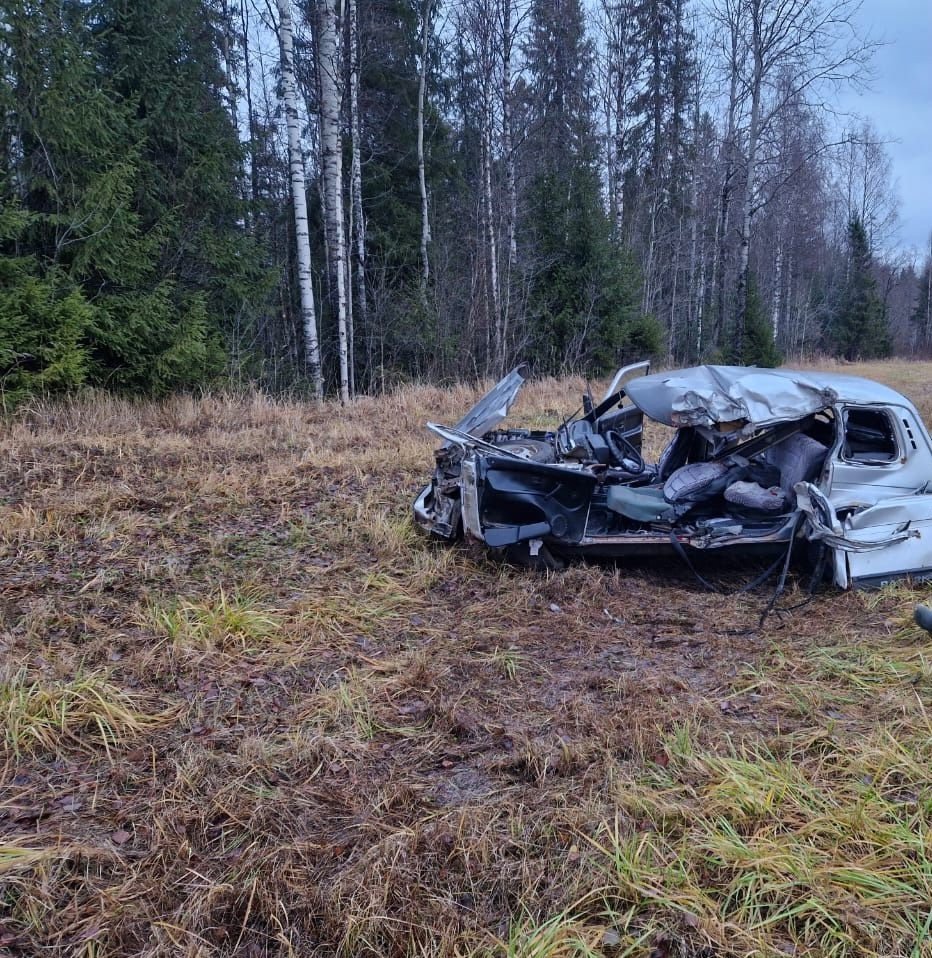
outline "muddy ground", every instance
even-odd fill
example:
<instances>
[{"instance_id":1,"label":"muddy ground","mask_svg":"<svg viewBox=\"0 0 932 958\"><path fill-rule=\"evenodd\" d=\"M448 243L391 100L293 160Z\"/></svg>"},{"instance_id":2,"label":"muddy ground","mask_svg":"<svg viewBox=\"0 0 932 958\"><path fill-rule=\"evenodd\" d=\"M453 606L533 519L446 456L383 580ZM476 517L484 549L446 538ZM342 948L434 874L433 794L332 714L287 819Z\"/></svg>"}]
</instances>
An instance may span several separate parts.
<instances>
[{"instance_id":1,"label":"muddy ground","mask_svg":"<svg viewBox=\"0 0 932 958\"><path fill-rule=\"evenodd\" d=\"M547 575L505 567L472 550L427 542L409 521L409 504L429 470L433 445L424 420L455 421L472 400L473 390L414 387L348 408L247 398L184 398L140 406L102 397L24 410L0 432L0 927L0 955L509 955L928 954L932 911L928 767L929 639L907 625L918 588L863 595L808 591L808 577L797 569L774 613L758 626L771 591L733 594L760 567L707 563L702 568L727 594L709 594L678 561L574 567ZM533 383L513 420L537 426L576 408L581 382ZM904 390L930 417L930 364L877 364L862 371Z\"/></svg>"}]
</instances>

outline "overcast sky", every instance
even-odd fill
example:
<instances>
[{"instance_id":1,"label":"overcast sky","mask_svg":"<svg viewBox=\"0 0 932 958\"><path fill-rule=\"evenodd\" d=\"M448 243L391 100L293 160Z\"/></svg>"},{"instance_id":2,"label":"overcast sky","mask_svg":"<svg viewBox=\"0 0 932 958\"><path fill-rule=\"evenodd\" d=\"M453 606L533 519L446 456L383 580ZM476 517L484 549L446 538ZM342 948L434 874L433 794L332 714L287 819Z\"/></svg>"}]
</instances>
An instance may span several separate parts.
<instances>
[{"instance_id":1,"label":"overcast sky","mask_svg":"<svg viewBox=\"0 0 932 958\"><path fill-rule=\"evenodd\" d=\"M892 160L901 200L898 245L903 250L913 248L921 254L929 250L929 238L932 231L932 0L864 0L858 15L862 32L868 32L872 38L887 42L874 56L875 79L870 91L845 97L844 108L871 118L881 136L888 140L887 149Z\"/></svg>"}]
</instances>

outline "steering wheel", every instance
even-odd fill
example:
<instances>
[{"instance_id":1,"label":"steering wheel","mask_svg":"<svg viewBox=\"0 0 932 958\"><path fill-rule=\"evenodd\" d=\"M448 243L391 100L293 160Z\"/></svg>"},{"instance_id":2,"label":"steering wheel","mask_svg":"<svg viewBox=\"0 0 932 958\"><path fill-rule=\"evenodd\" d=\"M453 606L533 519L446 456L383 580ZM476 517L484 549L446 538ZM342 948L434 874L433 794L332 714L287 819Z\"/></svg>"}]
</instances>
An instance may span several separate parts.
<instances>
[{"instance_id":1,"label":"steering wheel","mask_svg":"<svg viewBox=\"0 0 932 958\"><path fill-rule=\"evenodd\" d=\"M625 471L638 476L645 471L645 462L638 448L619 431L612 429L605 433L605 439L614 458Z\"/></svg>"}]
</instances>

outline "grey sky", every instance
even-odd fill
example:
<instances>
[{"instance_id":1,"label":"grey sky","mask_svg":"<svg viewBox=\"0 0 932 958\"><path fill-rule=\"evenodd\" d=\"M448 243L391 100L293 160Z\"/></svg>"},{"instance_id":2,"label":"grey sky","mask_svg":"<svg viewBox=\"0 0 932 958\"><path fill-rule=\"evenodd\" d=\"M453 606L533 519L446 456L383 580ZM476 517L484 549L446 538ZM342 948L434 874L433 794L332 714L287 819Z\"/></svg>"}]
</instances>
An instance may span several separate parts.
<instances>
[{"instance_id":1,"label":"grey sky","mask_svg":"<svg viewBox=\"0 0 932 958\"><path fill-rule=\"evenodd\" d=\"M862 32L868 32L873 39L887 41L874 57L875 80L870 91L846 96L841 104L845 109L870 117L879 133L887 140L901 199L898 245L903 250L913 248L921 254L927 252L932 231L932 0L864 0L858 16Z\"/></svg>"}]
</instances>

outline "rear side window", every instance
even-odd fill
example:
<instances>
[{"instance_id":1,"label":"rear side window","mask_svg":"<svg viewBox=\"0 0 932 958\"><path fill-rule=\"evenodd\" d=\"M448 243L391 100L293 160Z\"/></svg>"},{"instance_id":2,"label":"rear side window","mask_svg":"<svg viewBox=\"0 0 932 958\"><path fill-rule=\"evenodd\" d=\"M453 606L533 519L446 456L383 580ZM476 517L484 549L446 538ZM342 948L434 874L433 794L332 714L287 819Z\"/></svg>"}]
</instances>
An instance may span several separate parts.
<instances>
[{"instance_id":1,"label":"rear side window","mask_svg":"<svg viewBox=\"0 0 932 958\"><path fill-rule=\"evenodd\" d=\"M844 423L844 441L841 454L845 460L866 463L887 463L895 461L899 456L899 451L893 419L887 411L868 408L849 408L845 410Z\"/></svg>"}]
</instances>

